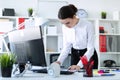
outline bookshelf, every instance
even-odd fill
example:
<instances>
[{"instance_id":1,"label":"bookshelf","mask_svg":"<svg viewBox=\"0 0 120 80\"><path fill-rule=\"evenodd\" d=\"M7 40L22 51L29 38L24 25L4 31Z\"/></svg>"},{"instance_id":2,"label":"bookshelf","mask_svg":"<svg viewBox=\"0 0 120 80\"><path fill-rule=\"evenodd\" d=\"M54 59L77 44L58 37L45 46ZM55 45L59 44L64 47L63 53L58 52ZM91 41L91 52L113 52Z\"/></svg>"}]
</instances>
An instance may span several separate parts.
<instances>
[{"instance_id":1,"label":"bookshelf","mask_svg":"<svg viewBox=\"0 0 120 80\"><path fill-rule=\"evenodd\" d=\"M5 33L11 31L16 24L14 22L16 21L15 18L11 17L0 17L0 52L7 51L5 41L6 40L8 39L4 36L2 35Z\"/></svg>"},{"instance_id":2,"label":"bookshelf","mask_svg":"<svg viewBox=\"0 0 120 80\"><path fill-rule=\"evenodd\" d=\"M44 43L46 56L47 61L47 65L50 65L51 61L50 60L50 56L53 55L57 55L57 58L60 53L60 51L62 47L62 26L61 28L62 25L59 21L58 19L53 19L49 18L48 21L49 21L46 25L43 30ZM58 58L54 59L54 62L56 59Z\"/></svg>"},{"instance_id":3,"label":"bookshelf","mask_svg":"<svg viewBox=\"0 0 120 80\"><path fill-rule=\"evenodd\" d=\"M95 33L96 37L96 46L95 44L98 53L99 59L99 69L102 68L110 68L110 67L105 67L104 61L107 60L113 60L117 63L115 65L111 66L112 69L112 67L117 68L119 67L120 69L120 58L119 60L120 54L120 48L119 50L120 44L120 21L118 20L102 19L95 19L95 27L96 35ZM103 31L101 31L100 27L103 27Z\"/></svg>"},{"instance_id":4,"label":"bookshelf","mask_svg":"<svg viewBox=\"0 0 120 80\"><path fill-rule=\"evenodd\" d=\"M7 33L12 31L16 29L25 29L23 28L27 25L25 25L25 20L29 19L31 17L24 17L10 16L1 16L0 19L0 53L5 52L7 51L4 43L3 40L4 39L6 43L7 46L9 42L8 36L7 35L3 36L5 32L6 35ZM23 23L22 24L22 25L19 24ZM30 24L29 23L29 25L30 25Z\"/></svg>"}]
</instances>

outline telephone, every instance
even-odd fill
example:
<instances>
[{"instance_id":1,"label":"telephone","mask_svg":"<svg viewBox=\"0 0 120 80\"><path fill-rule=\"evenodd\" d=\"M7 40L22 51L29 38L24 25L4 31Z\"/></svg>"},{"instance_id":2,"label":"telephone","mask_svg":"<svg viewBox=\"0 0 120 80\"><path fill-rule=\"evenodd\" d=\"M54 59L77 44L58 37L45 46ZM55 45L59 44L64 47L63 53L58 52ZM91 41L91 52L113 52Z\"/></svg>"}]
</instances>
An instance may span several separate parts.
<instances>
[{"instance_id":1,"label":"telephone","mask_svg":"<svg viewBox=\"0 0 120 80\"><path fill-rule=\"evenodd\" d=\"M105 67L115 67L116 66L116 62L113 60L106 60L103 62Z\"/></svg>"}]
</instances>

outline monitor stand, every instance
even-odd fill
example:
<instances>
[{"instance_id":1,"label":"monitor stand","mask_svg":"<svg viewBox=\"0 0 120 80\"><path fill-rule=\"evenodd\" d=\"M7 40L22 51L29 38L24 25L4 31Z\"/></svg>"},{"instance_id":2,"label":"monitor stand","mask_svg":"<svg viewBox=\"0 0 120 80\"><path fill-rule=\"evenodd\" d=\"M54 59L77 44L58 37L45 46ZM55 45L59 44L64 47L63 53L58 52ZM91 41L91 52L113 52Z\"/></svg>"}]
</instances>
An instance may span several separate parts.
<instances>
[{"instance_id":1,"label":"monitor stand","mask_svg":"<svg viewBox=\"0 0 120 80\"><path fill-rule=\"evenodd\" d=\"M15 69L13 70L13 75L14 77L22 77L26 73L27 70L31 70L31 64L29 63L29 61L23 67L24 67L24 70L20 70L19 64L17 64L15 65ZM19 73L17 73L18 69L19 69ZM17 73L17 74L16 73Z\"/></svg>"}]
</instances>

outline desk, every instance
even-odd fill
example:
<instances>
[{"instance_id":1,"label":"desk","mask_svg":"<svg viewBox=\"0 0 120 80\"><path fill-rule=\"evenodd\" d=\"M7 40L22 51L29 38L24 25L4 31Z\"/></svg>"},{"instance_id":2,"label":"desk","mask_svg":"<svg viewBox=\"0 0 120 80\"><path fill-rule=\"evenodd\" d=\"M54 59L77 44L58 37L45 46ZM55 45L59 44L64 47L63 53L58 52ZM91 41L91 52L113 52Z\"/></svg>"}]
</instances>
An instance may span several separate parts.
<instances>
[{"instance_id":1,"label":"desk","mask_svg":"<svg viewBox=\"0 0 120 80\"><path fill-rule=\"evenodd\" d=\"M0 77L0 80L120 80L120 72L114 72L115 74L115 76L104 76L90 77L83 77L83 73L81 73L75 72L74 74L70 75L60 75L60 76L55 78L50 76L47 74L38 73L34 73L30 71L27 71L25 75L23 77L15 78L17 77L8 78L4 78Z\"/></svg>"}]
</instances>

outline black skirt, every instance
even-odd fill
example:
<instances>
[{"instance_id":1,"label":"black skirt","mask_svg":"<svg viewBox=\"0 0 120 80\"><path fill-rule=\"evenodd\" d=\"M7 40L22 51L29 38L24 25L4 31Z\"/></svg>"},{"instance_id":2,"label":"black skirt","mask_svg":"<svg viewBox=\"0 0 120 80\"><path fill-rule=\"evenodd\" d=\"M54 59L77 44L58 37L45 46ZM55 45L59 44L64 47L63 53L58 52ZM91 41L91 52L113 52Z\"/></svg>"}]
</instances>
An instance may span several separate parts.
<instances>
[{"instance_id":1,"label":"black skirt","mask_svg":"<svg viewBox=\"0 0 120 80\"><path fill-rule=\"evenodd\" d=\"M84 55L87 50L87 48L85 49L80 49L82 50L72 48L71 51L71 65L77 65L78 61L79 63L80 57L82 57ZM94 64L93 69L98 69L98 58L96 50L94 50L94 53L92 57L90 57L94 60Z\"/></svg>"}]
</instances>

